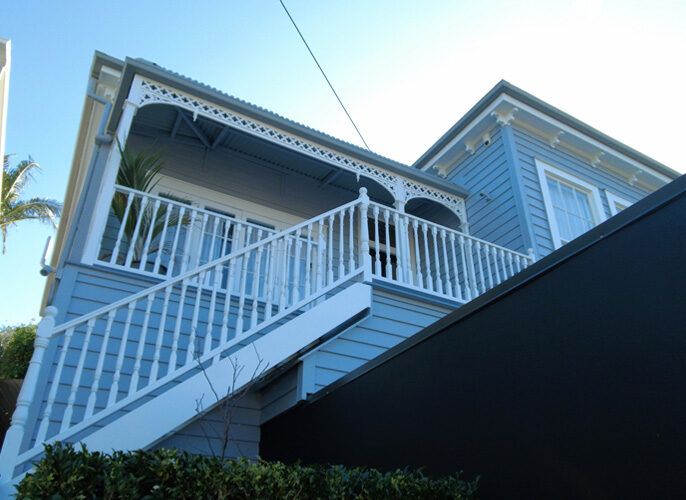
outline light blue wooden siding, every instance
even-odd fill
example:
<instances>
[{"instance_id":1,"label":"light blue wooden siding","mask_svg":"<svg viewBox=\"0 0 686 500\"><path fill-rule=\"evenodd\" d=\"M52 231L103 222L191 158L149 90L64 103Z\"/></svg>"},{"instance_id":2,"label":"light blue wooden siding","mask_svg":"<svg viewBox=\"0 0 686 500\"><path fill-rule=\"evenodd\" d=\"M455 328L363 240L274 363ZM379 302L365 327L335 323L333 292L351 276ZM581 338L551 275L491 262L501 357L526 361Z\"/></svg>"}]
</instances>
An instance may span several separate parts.
<instances>
[{"instance_id":1,"label":"light blue wooden siding","mask_svg":"<svg viewBox=\"0 0 686 500\"><path fill-rule=\"evenodd\" d=\"M222 447L225 443L225 435L229 437L224 458L236 458L241 456L254 459L259 455L261 399L260 393L250 392L241 397L229 403L224 402L200 418L190 423L152 447L156 449L164 448L168 449L176 448L197 454L220 457Z\"/></svg>"},{"instance_id":2,"label":"light blue wooden siding","mask_svg":"<svg viewBox=\"0 0 686 500\"><path fill-rule=\"evenodd\" d=\"M317 349L316 353L312 354L314 361L314 386L317 391L326 386L372 359L446 315L451 310L446 307L433 304L427 301L409 298L389 292L374 289L372 309L370 316Z\"/></svg>"},{"instance_id":3,"label":"light blue wooden siding","mask_svg":"<svg viewBox=\"0 0 686 500\"><path fill-rule=\"evenodd\" d=\"M466 188L471 193L466 202L470 234L490 242L498 244L517 251L525 251L521 228L517 210L511 172L501 131L498 127L491 132L491 144L487 146L482 143L473 154L467 154L460 159L455 167L448 175L447 179ZM482 192L487 196L480 196Z\"/></svg>"},{"instance_id":4,"label":"light blue wooden siding","mask_svg":"<svg viewBox=\"0 0 686 500\"><path fill-rule=\"evenodd\" d=\"M58 324L78 317L149 287L154 282L140 279L131 274L101 268L71 265L66 269L54 302L61 311L58 317ZM76 328L70 344L71 349L65 360L62 377L51 416L51 422L48 432L49 436L57 432L70 394L72 377L75 372L79 354L78 350L84 341L86 326L82 325ZM95 323L74 405L74 421L80 420L84 412L95 371L105 329L106 318L101 318ZM122 338L126 313L125 307L115 317L96 402L96 410L102 407L107 399L107 391L112 381L119 347L116 339ZM128 335L130 341L125 352L120 382L120 397L124 396L123 390L129 387L135 361L137 340L141 334L146 305L146 300L137 302ZM158 292L152 306L142 357L141 380L146 382L153 358L165 293ZM186 359L195 299L194 287L189 287L183 305L183 318L180 331L178 349L179 362ZM61 345L64 337L59 336L51 342L46 358L52 361L44 365L40 378L51 380L56 370ZM167 321L164 326L164 337L160 358L160 375L164 375L168 369L171 339L174 333L175 321ZM199 320L197 326L198 339L205 334L211 294L206 289L201 295ZM214 348L217 344L216 333L221 328L224 305L223 297L218 295L213 315ZM236 350L287 321L291 317L286 317L260 332L247 338L231 349ZM237 318L237 298L230 304L228 321L229 331L234 331ZM169 300L168 312L175 314L179 307L179 289L174 289ZM41 415L46 405L49 387L43 386L39 408L34 409L34 416ZM243 317L246 331L248 327L249 318ZM171 387L167 385L156 391L158 393ZM33 437L38 431L34 427ZM258 307L258 311L263 312L263 308Z\"/></svg>"},{"instance_id":5,"label":"light blue wooden siding","mask_svg":"<svg viewBox=\"0 0 686 500\"><path fill-rule=\"evenodd\" d=\"M128 141L132 148L154 147L163 150L165 164L162 172L167 175L214 191L250 201L257 204L307 219L353 200L358 195L330 186L322 187L317 180L286 172L255 158L248 158L221 148L207 152L203 148L193 147L170 140L160 140L154 143L149 139L133 134Z\"/></svg>"},{"instance_id":6,"label":"light blue wooden siding","mask_svg":"<svg viewBox=\"0 0 686 500\"><path fill-rule=\"evenodd\" d=\"M536 167L535 160L538 159L594 185L599 188L603 211L608 218L611 214L606 196L603 190L607 190L614 194L633 202L638 201L651 192L639 186L632 186L626 179L604 168L594 168L585 160L566 150L562 147L552 148L547 142L525 130L514 126L513 130L516 149L516 162L522 176L524 195L529 213L534 235L537 254L539 258L551 253L554 248L547 215L544 205L541 188Z\"/></svg>"},{"instance_id":7,"label":"light blue wooden siding","mask_svg":"<svg viewBox=\"0 0 686 500\"><path fill-rule=\"evenodd\" d=\"M295 404L298 400L297 394L298 382L298 367L296 366L283 373L275 380L263 389L261 395L261 421L264 422L281 413Z\"/></svg>"}]
</instances>

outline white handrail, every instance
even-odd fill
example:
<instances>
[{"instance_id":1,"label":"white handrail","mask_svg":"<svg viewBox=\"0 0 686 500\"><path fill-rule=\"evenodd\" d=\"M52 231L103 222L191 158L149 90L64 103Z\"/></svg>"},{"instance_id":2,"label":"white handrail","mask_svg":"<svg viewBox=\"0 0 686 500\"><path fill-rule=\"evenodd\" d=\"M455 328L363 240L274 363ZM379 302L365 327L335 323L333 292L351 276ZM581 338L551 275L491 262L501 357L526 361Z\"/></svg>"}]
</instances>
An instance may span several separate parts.
<instances>
[{"instance_id":1,"label":"white handrail","mask_svg":"<svg viewBox=\"0 0 686 500\"><path fill-rule=\"evenodd\" d=\"M362 187L359 198L287 229L264 237L260 226L245 226L246 242L254 234L258 240L204 264L194 262L193 268L158 284L55 327L42 330L46 341L57 341L52 379L34 391L39 401L44 401L34 441L39 444L47 438L67 437L98 419L117 411L138 398L193 369L199 361L212 363L231 347L302 308L360 274L365 281L380 280L465 303L532 263L532 257L370 201ZM158 209L160 199L151 196L146 202ZM150 248L152 238L149 233L143 241L143 249ZM59 387L66 388L66 395L59 392ZM56 419L52 413L63 410ZM203 216L203 226L207 225L207 217Z\"/></svg>"},{"instance_id":2,"label":"white handrail","mask_svg":"<svg viewBox=\"0 0 686 500\"><path fill-rule=\"evenodd\" d=\"M520 271L535 261L532 252L526 255L507 248L374 202L369 202L370 249L374 256L370 269L375 279L386 281L459 302L465 303Z\"/></svg>"},{"instance_id":3,"label":"white handrail","mask_svg":"<svg viewBox=\"0 0 686 500\"><path fill-rule=\"evenodd\" d=\"M346 204L156 285L56 327L49 338L61 340L55 361L54 375L44 390L45 403L36 436L36 442L69 432L75 425L103 415L124 401L131 401L166 381L181 375L201 361L216 357L232 345L306 305L334 285L338 286L361 272L368 259L363 257L364 245L358 248L357 227L365 215L364 208L369 199L365 196ZM339 238L338 245L326 250L335 259L326 261L317 242L335 233ZM59 402L64 409L59 418L59 427L53 419L57 406L59 386L68 388L68 400ZM76 366L67 370L67 359ZM318 279L310 279L314 267Z\"/></svg>"},{"instance_id":4,"label":"white handrail","mask_svg":"<svg viewBox=\"0 0 686 500\"><path fill-rule=\"evenodd\" d=\"M115 184L112 202L112 211L117 221L106 226L100 239L100 252L97 259L99 263L154 275L170 277L185 271L189 264L191 268L226 254L227 242L234 249L258 241L258 237L275 234L276 230L246 221L241 221L227 215L198 207L169 198L140 191Z\"/></svg>"}]
</instances>

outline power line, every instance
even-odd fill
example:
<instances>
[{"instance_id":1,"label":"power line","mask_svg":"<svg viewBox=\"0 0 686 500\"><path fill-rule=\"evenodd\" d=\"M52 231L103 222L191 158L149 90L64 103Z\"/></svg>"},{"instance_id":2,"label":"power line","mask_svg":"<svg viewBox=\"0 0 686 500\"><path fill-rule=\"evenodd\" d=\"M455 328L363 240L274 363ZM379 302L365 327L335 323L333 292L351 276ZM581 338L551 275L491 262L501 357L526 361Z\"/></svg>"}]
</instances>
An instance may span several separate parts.
<instances>
[{"instance_id":1,"label":"power line","mask_svg":"<svg viewBox=\"0 0 686 500\"><path fill-rule=\"evenodd\" d=\"M290 13L284 4L283 0L279 0L284 10L288 16L299 35L313 59L332 91L362 141L367 149L371 151L368 145L354 121L341 100L317 59L310 48L304 37Z\"/></svg>"}]
</instances>

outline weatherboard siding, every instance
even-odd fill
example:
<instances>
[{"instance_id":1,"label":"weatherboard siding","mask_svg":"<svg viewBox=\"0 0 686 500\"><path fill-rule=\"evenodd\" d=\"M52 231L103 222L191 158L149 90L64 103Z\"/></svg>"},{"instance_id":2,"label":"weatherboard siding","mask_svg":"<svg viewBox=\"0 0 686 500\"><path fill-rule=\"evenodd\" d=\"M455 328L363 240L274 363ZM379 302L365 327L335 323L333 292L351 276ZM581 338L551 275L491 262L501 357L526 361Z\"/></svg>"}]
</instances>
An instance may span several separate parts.
<instances>
[{"instance_id":1,"label":"weatherboard siding","mask_svg":"<svg viewBox=\"0 0 686 500\"><path fill-rule=\"evenodd\" d=\"M540 160L564 171L598 187L602 204L601 211L608 217L612 216L604 189L633 203L650 194L648 190L640 186L633 186L624 178L602 167L594 168L585 160L561 147L553 148L544 140L521 128L514 126L513 133L516 150L516 162L521 174L524 199L529 213L535 241L536 251L539 258L553 252L554 246L547 214L545 208L535 161Z\"/></svg>"},{"instance_id":2,"label":"weatherboard siding","mask_svg":"<svg viewBox=\"0 0 686 500\"><path fill-rule=\"evenodd\" d=\"M499 128L492 131L490 145L480 144L474 154L465 154L448 175L447 179L466 188L471 193L466 201L466 205L470 234L490 242L518 251L526 251L517 210L510 166L502 132Z\"/></svg>"},{"instance_id":3,"label":"weatherboard siding","mask_svg":"<svg viewBox=\"0 0 686 500\"><path fill-rule=\"evenodd\" d=\"M139 279L134 274L93 267L71 265L66 269L54 302L61 311L58 317L58 325L133 294L152 285L154 281ZM84 343L85 324L76 328L70 344L71 348L65 361L62 375L52 412L48 435L54 434L59 428L71 388L70 383L65 383L75 372L79 354L76 350ZM97 321L90 340L89 351L74 403L74 421L79 421L85 410L95 370L97 357L103 340L105 317ZM104 389L110 386L114 374L119 344L115 341L123 335L126 308L118 312L113 323L108 350L105 360L95 409L102 407L107 399ZM119 388L128 389L135 361L137 340L144 320L146 304L144 300L138 302L132 317L128 343L123 363ZM152 306L142 358L141 380L145 381L151 367L163 303L164 293L158 292ZM190 286L183 305L184 309L179 338L178 359L180 363L185 359L195 302L195 288ZM57 367L59 352L64 336L60 335L51 342L45 357L52 362L43 364L41 380L52 380ZM170 351L169 339L173 336L176 321L167 321L164 328L165 338L160 357L160 374L166 374ZM203 291L200 302L200 319L197 326L198 335L203 337L208 323L204 320L209 310L210 291ZM224 305L223 298L218 294L213 317L213 332L221 328ZM33 419L42 414L46 406L49 389L47 385L42 388L40 403L32 409ZM228 327L231 332L235 326L237 315L237 303L234 298L229 309ZM175 289L170 296L168 310L175 314L179 304L179 290ZM264 335L289 319L288 316L258 334ZM254 334L233 348L238 349L255 339ZM33 428L34 439L38 428Z\"/></svg>"},{"instance_id":4,"label":"weatherboard siding","mask_svg":"<svg viewBox=\"0 0 686 500\"><path fill-rule=\"evenodd\" d=\"M152 447L154 449L166 449L177 448L192 453L218 457L222 457L222 447L226 446L223 457L228 458L246 457L254 460L259 455L261 398L260 394L256 392L249 392L228 403L224 402L201 417L188 424ZM227 434L229 439L227 444L224 440Z\"/></svg>"},{"instance_id":5,"label":"weatherboard siding","mask_svg":"<svg viewBox=\"0 0 686 500\"><path fill-rule=\"evenodd\" d=\"M305 220L356 199L359 194L331 186L322 187L318 180L282 171L262 160L246 157L223 148L207 151L201 147L194 147L169 140L160 139L154 143L149 139L134 134L129 138L129 143L133 149L152 147L162 149L164 157L164 167L161 173L189 184L214 191L218 196L225 195L248 201L255 207L265 207L283 216L283 227L287 227L301 220Z\"/></svg>"},{"instance_id":6,"label":"weatherboard siding","mask_svg":"<svg viewBox=\"0 0 686 500\"><path fill-rule=\"evenodd\" d=\"M375 289L373 293L373 302L370 316L321 346L312 355L314 362L314 390L318 391L346 374L379 355L441 318L451 310L446 307L433 304L427 301L409 298L389 292Z\"/></svg>"},{"instance_id":7,"label":"weatherboard siding","mask_svg":"<svg viewBox=\"0 0 686 500\"><path fill-rule=\"evenodd\" d=\"M318 391L341 377L423 329L449 312L449 308L402 296L386 291L374 290L371 315L314 350L307 357L314 365L314 392ZM248 458L254 458L259 455L259 425L278 415L298 402L298 366L287 370L258 391L254 389L235 405L237 414L232 420L230 434L235 442L230 446L228 457L234 457L239 450ZM205 417L195 420L154 446L154 448L165 448L176 447L190 452L210 455L217 454L223 433L221 407L208 413Z\"/></svg>"}]
</instances>

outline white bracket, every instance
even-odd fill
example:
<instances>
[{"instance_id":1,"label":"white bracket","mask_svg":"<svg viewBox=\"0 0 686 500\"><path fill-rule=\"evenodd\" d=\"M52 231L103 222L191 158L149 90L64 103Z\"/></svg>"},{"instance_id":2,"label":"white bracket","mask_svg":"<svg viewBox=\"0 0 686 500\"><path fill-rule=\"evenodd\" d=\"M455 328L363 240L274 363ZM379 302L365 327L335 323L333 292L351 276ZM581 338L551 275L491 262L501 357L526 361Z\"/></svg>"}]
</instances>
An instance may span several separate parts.
<instances>
[{"instance_id":1,"label":"white bracket","mask_svg":"<svg viewBox=\"0 0 686 500\"><path fill-rule=\"evenodd\" d=\"M518 111L518 107L512 107L508 112L492 111L491 115L495 117L497 124L503 127L508 126L515 119L514 114Z\"/></svg>"},{"instance_id":2,"label":"white bracket","mask_svg":"<svg viewBox=\"0 0 686 500\"><path fill-rule=\"evenodd\" d=\"M550 139L549 142L549 146L550 144L551 148L555 149L556 147L560 142L560 138L564 133L563 131L559 131L553 135Z\"/></svg>"},{"instance_id":3,"label":"white bracket","mask_svg":"<svg viewBox=\"0 0 686 500\"><path fill-rule=\"evenodd\" d=\"M601 151L602 152L598 152L591 160L590 163L592 167L597 168L600 166L602 157L605 153Z\"/></svg>"}]
</instances>

